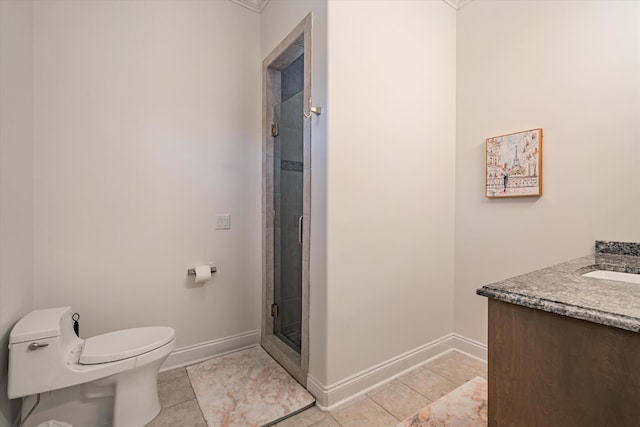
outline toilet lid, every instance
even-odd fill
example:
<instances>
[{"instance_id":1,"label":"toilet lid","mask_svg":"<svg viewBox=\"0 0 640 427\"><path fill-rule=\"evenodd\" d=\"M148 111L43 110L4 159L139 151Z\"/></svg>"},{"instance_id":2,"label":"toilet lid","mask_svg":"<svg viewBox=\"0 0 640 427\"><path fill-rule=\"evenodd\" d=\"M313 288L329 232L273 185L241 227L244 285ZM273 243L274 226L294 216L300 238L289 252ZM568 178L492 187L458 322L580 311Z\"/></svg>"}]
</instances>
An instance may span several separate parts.
<instances>
[{"instance_id":1,"label":"toilet lid","mask_svg":"<svg viewBox=\"0 0 640 427\"><path fill-rule=\"evenodd\" d=\"M175 331L169 327L142 327L111 332L86 339L84 346L79 362L81 364L88 365L111 362L130 358L151 351L164 345L172 341L175 337Z\"/></svg>"}]
</instances>

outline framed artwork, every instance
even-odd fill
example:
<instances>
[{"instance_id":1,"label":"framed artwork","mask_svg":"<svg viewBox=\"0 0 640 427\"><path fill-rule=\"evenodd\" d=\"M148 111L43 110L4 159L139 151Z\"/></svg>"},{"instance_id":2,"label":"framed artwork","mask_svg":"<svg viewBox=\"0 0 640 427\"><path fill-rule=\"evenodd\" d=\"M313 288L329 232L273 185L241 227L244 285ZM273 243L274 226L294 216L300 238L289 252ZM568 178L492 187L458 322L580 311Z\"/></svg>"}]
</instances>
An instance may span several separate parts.
<instances>
[{"instance_id":1,"label":"framed artwork","mask_svg":"<svg viewBox=\"0 0 640 427\"><path fill-rule=\"evenodd\" d=\"M542 195L542 129L538 128L521 132L503 135L486 139L486 161L485 194L487 198L529 197Z\"/></svg>"}]
</instances>

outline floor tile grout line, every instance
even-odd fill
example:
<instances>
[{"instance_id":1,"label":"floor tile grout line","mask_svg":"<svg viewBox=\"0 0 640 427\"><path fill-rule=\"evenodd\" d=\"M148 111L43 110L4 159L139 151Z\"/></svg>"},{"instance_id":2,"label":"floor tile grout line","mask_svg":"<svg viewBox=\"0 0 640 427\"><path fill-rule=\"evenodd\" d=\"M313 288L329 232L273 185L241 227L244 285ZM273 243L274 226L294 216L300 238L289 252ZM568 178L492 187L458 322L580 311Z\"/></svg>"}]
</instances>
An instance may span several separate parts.
<instances>
[{"instance_id":1,"label":"floor tile grout line","mask_svg":"<svg viewBox=\"0 0 640 427\"><path fill-rule=\"evenodd\" d=\"M186 372L186 367L181 367L183 368L177 368L173 370L179 370L181 369L185 371L185 375L181 375L175 378L160 380L158 378L157 385L158 385L173 381L185 376L188 376ZM168 372L173 371L171 370L169 371L165 371ZM162 374L161 372L159 375Z\"/></svg>"},{"instance_id":2,"label":"floor tile grout line","mask_svg":"<svg viewBox=\"0 0 640 427\"><path fill-rule=\"evenodd\" d=\"M196 400L195 398L192 398L188 399L174 403L170 405L162 407L161 405L161 409L168 409L178 405L183 404L192 400Z\"/></svg>"},{"instance_id":3,"label":"floor tile grout line","mask_svg":"<svg viewBox=\"0 0 640 427\"><path fill-rule=\"evenodd\" d=\"M326 414L327 416L317 421L312 423L313 424L308 424L307 427L310 427L323 421L333 416L331 414L327 412Z\"/></svg>"},{"instance_id":4,"label":"floor tile grout line","mask_svg":"<svg viewBox=\"0 0 640 427\"><path fill-rule=\"evenodd\" d=\"M428 404L435 402L428 397L424 395L424 394L417 390L409 384L408 384L403 381L401 381L402 383L426 399L430 403ZM424 369L429 371L434 374L439 375L428 369ZM406 379L413 377L413 376L409 377ZM420 372L424 372L424 370Z\"/></svg>"},{"instance_id":5,"label":"floor tile grout line","mask_svg":"<svg viewBox=\"0 0 640 427\"><path fill-rule=\"evenodd\" d=\"M174 406L182 404L191 400L196 400L196 403L198 403L196 397L195 392L191 383L190 379L187 374L188 383L189 381L189 386L193 393L194 398L190 398L176 402L175 402L170 405L163 405L161 401L161 410L166 408L166 409L174 407ZM159 383L157 385L170 383L171 382L178 381L183 377L179 377L170 380Z\"/></svg>"},{"instance_id":6,"label":"floor tile grout line","mask_svg":"<svg viewBox=\"0 0 640 427\"><path fill-rule=\"evenodd\" d=\"M403 383L400 383L405 386L410 390L416 393L424 399L426 400L426 405L421 406L418 410L430 405L433 401L408 385ZM407 418L408 417L404 417L403 420L396 416L388 410L387 409L383 404L377 401L372 397L368 397L373 401L380 406L393 416L400 422Z\"/></svg>"},{"instance_id":7,"label":"floor tile grout line","mask_svg":"<svg viewBox=\"0 0 640 427\"><path fill-rule=\"evenodd\" d=\"M336 423L339 425L337 426L344 427L343 424L338 421L335 417L331 416L331 417L335 422Z\"/></svg>"},{"instance_id":8,"label":"floor tile grout line","mask_svg":"<svg viewBox=\"0 0 640 427\"><path fill-rule=\"evenodd\" d=\"M397 418L399 417L397 417L390 412L385 407L374 400L370 398L369 398L373 403L381 408L387 413L397 420L398 421L402 421Z\"/></svg>"},{"instance_id":9,"label":"floor tile grout line","mask_svg":"<svg viewBox=\"0 0 640 427\"><path fill-rule=\"evenodd\" d=\"M430 371L449 381L459 386L463 384L458 384L456 380L455 379L448 376L446 374L433 371Z\"/></svg>"},{"instance_id":10,"label":"floor tile grout line","mask_svg":"<svg viewBox=\"0 0 640 427\"><path fill-rule=\"evenodd\" d=\"M431 370L431 372L432 372L456 384L457 384L457 381L453 378L449 376L448 376L444 373L442 373ZM482 376L473 371L473 368L471 371L471 374L474 374L474 377L470 378L467 380L466 380L461 384L458 385L462 385L465 383L469 381L477 376Z\"/></svg>"},{"instance_id":11,"label":"floor tile grout line","mask_svg":"<svg viewBox=\"0 0 640 427\"><path fill-rule=\"evenodd\" d=\"M189 382L190 387L194 395L194 399L196 403L201 416L204 421L206 426L209 427L208 422L206 418L205 417L199 402L197 398L197 395L191 381L191 378L188 371L185 366L184 370L185 368L186 375Z\"/></svg>"},{"instance_id":12,"label":"floor tile grout line","mask_svg":"<svg viewBox=\"0 0 640 427\"><path fill-rule=\"evenodd\" d=\"M338 421L335 417L331 416L332 420L340 427L344 427L343 424Z\"/></svg>"},{"instance_id":13,"label":"floor tile grout line","mask_svg":"<svg viewBox=\"0 0 640 427\"><path fill-rule=\"evenodd\" d=\"M330 413L327 413L327 416L321 419L306 425L305 427L312 427L330 418L331 418L341 427L342 427L342 423L341 425Z\"/></svg>"}]
</instances>

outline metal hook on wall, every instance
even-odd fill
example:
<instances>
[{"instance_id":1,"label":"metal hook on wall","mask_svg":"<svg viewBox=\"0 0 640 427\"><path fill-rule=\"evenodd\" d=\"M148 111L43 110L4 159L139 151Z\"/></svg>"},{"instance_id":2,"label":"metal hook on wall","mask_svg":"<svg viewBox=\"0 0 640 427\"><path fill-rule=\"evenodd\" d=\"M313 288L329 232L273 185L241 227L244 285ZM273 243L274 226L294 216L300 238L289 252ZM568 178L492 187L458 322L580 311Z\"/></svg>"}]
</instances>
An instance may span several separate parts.
<instances>
[{"instance_id":1,"label":"metal hook on wall","mask_svg":"<svg viewBox=\"0 0 640 427\"><path fill-rule=\"evenodd\" d=\"M308 99L308 107L309 113L307 113L303 112L303 116L306 118L311 118L311 113L313 113L317 115L320 115L322 111L321 112L321 107L313 107L312 104L312 99L310 96Z\"/></svg>"}]
</instances>

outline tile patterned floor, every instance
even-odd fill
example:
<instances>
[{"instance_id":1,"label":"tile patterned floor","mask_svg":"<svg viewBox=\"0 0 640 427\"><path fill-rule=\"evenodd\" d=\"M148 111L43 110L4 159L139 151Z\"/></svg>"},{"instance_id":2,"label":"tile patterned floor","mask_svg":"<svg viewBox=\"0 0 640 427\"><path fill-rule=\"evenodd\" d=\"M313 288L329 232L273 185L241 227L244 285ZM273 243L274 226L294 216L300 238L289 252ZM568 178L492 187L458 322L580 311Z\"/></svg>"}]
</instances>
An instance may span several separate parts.
<instances>
[{"instance_id":1,"label":"tile patterned floor","mask_svg":"<svg viewBox=\"0 0 640 427\"><path fill-rule=\"evenodd\" d=\"M487 399L488 387L487 380L481 377L476 377L429 405L412 414L396 427L445 426L486 427L488 423L488 416Z\"/></svg>"},{"instance_id":2,"label":"tile patterned floor","mask_svg":"<svg viewBox=\"0 0 640 427\"><path fill-rule=\"evenodd\" d=\"M487 378L487 364L458 352L453 351L433 361L415 368L402 376L367 393L329 412L325 412L313 407L277 424L277 427L395 427L398 423L425 406L477 376ZM163 411L146 427L207 427L205 421L187 377L185 368L160 373L158 380L158 389Z\"/></svg>"}]
</instances>

